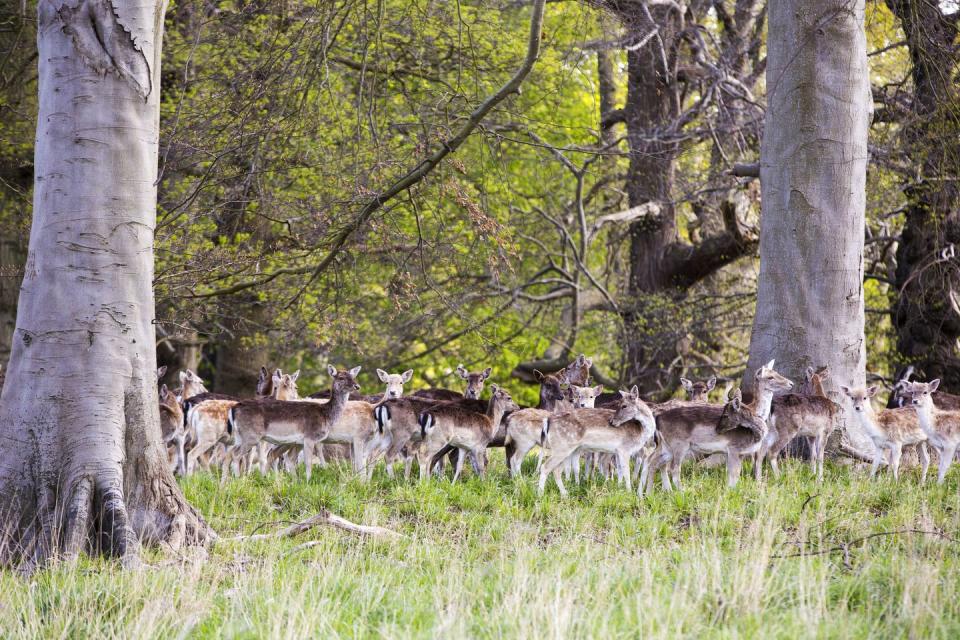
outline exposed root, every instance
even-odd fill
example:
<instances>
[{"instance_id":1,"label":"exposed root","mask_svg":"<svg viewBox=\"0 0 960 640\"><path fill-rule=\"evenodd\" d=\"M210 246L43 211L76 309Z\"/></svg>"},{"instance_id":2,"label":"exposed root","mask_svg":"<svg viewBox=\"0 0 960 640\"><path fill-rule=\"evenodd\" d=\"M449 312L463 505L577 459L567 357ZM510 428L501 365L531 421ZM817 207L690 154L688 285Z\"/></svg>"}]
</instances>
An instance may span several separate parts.
<instances>
[{"instance_id":1,"label":"exposed root","mask_svg":"<svg viewBox=\"0 0 960 640\"><path fill-rule=\"evenodd\" d=\"M230 538L230 540L260 540L278 538L294 537L313 528L323 525L330 526L362 535L395 539L404 537L403 535L390 529L377 526L355 524L324 509L320 513L300 522L274 533L266 534L255 534Z\"/></svg>"},{"instance_id":2,"label":"exposed root","mask_svg":"<svg viewBox=\"0 0 960 640\"><path fill-rule=\"evenodd\" d=\"M79 480L74 488L73 493L66 512L63 541L63 557L65 561L71 563L76 561L88 536L89 517L92 504L93 480L85 476Z\"/></svg>"}]
</instances>

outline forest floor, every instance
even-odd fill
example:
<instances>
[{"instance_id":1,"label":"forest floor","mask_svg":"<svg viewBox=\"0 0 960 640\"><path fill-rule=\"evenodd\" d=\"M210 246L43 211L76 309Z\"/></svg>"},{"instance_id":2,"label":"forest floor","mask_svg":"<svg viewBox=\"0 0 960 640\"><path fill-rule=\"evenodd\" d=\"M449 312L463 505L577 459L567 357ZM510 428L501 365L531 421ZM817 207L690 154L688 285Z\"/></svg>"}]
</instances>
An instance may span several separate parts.
<instances>
[{"instance_id":1,"label":"forest floor","mask_svg":"<svg viewBox=\"0 0 960 640\"><path fill-rule=\"evenodd\" d=\"M148 568L128 572L104 560L83 560L75 568L52 568L28 579L0 573L0 637L197 638L414 637L424 638L747 637L957 637L960 633L960 519L956 468L944 486L919 486L917 469L909 469L898 484L886 475L871 483L863 470L828 465L825 483L818 485L798 462L787 461L783 478L758 485L746 476L734 491L724 488L723 471L684 467L685 491L641 498L608 482L573 487L570 499L561 499L551 481L545 498L537 498L530 459L523 482L508 481L500 454L493 454L496 462L486 480L410 482L388 478L381 467L368 485L355 480L346 467L324 469L307 484L302 475L254 475L220 485L215 477L202 473L182 481L185 492L223 537L203 562L192 555L177 562L159 553L148 553ZM398 540L366 538L331 527L316 528L294 539L231 541L226 537L276 530L317 513L322 507L358 523L386 526L404 535ZM306 549L296 547L311 539L319 543Z\"/></svg>"}]
</instances>

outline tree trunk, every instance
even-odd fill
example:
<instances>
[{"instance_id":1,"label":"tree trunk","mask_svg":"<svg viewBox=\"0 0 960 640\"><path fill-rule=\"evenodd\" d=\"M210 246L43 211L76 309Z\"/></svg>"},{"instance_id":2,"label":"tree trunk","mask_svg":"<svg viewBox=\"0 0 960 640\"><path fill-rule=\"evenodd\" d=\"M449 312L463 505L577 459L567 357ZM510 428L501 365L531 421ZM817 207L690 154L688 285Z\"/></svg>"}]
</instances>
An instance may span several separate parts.
<instances>
[{"instance_id":1,"label":"tree trunk","mask_svg":"<svg viewBox=\"0 0 960 640\"><path fill-rule=\"evenodd\" d=\"M864 27L864 0L770 0L769 13L767 80L768 100L761 153L762 204L759 287L746 381L751 381L754 369L774 357L779 371L797 381L807 366L830 365L833 398L842 405L851 443L856 449L872 450L836 390L842 385L863 386L865 369L863 263L867 137L872 108Z\"/></svg>"},{"instance_id":2,"label":"tree trunk","mask_svg":"<svg viewBox=\"0 0 960 640\"><path fill-rule=\"evenodd\" d=\"M186 502L169 469L159 429L152 283L159 118L159 65L165 3L98 0L53 0L38 5L39 107L35 154L34 212L10 366L0 405L0 502L5 524L0 546L4 563L32 567L54 556L73 557L81 551L97 551L135 562L140 542L201 543L213 534L198 513Z\"/></svg>"},{"instance_id":3,"label":"tree trunk","mask_svg":"<svg viewBox=\"0 0 960 640\"><path fill-rule=\"evenodd\" d=\"M960 336L960 314L950 303L950 293L960 296L960 257L948 250L949 244L960 245L960 195L956 175L960 159L960 123L957 119L957 99L954 81L957 58L955 40L957 33L956 14L944 15L939 4L930 0L887 0L887 5L900 20L911 56L914 91L910 116L903 128L903 140L906 151L914 166L919 168L919 175L910 175L904 189L908 201L905 211L905 222L896 253L897 263L891 320L898 336L898 350L910 363L915 364L924 379L941 378L941 389L955 393L960 392L960 358L956 357L957 341Z\"/></svg>"}]
</instances>

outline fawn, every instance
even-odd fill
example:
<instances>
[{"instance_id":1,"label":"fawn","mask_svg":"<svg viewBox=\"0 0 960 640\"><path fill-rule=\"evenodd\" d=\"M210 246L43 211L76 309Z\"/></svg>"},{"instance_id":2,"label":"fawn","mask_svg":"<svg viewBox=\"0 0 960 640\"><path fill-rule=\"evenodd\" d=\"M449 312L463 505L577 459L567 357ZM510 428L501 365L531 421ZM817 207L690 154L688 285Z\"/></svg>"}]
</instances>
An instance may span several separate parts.
<instances>
[{"instance_id":1,"label":"fawn","mask_svg":"<svg viewBox=\"0 0 960 640\"><path fill-rule=\"evenodd\" d=\"M425 454L432 460L429 465L420 467L421 478L426 478L434 455L449 444L459 449L453 479L454 483L460 476L466 454L471 452L476 473L481 476L485 474L486 460L486 448L496 433L505 412L519 409L508 392L494 384L490 387L492 392L485 414L480 414L464 409L461 405L454 403L437 405L423 412L420 416L421 436L424 441Z\"/></svg>"},{"instance_id":2,"label":"fawn","mask_svg":"<svg viewBox=\"0 0 960 640\"><path fill-rule=\"evenodd\" d=\"M938 483L943 483L960 443L960 410L939 408L934 401L934 395L940 384L940 379L935 379L927 383L907 382L902 389L903 396L916 412L920 427L927 436L927 440L937 451L939 456Z\"/></svg>"},{"instance_id":3,"label":"fawn","mask_svg":"<svg viewBox=\"0 0 960 640\"><path fill-rule=\"evenodd\" d=\"M234 451L242 462L253 448L264 440L273 445L296 444L302 445L307 479L311 478L313 455L316 444L323 441L342 418L350 393L361 389L356 379L361 367L339 371L332 365L328 365L328 372L332 379L330 402L325 403L304 401L298 402L271 400L238 402L228 413L228 431L235 439ZM260 461L261 471L265 473L267 469L267 461L264 455Z\"/></svg>"},{"instance_id":4,"label":"fawn","mask_svg":"<svg viewBox=\"0 0 960 640\"><path fill-rule=\"evenodd\" d=\"M541 446L548 448L548 456L541 467L538 488L539 493L543 493L548 476L552 473L562 496L568 495L562 480L561 466L582 452L602 453L615 455L619 479L631 489L630 458L639 452L653 437L656 430L656 421L652 412L640 397L639 389L635 386L629 391L620 391L621 401L616 411L610 409L584 408L545 418L541 438Z\"/></svg>"},{"instance_id":5,"label":"fawn","mask_svg":"<svg viewBox=\"0 0 960 640\"><path fill-rule=\"evenodd\" d=\"M921 482L925 481L929 463L929 458L926 446L927 437L920 425L917 413L912 407L885 409L878 414L871 405L870 398L874 397L878 390L876 386L865 388L851 389L845 386L841 386L842 391L852 403L857 419L876 447L870 474L874 478L886 451L893 476L898 479L901 456L904 446L916 446L921 464Z\"/></svg>"}]
</instances>

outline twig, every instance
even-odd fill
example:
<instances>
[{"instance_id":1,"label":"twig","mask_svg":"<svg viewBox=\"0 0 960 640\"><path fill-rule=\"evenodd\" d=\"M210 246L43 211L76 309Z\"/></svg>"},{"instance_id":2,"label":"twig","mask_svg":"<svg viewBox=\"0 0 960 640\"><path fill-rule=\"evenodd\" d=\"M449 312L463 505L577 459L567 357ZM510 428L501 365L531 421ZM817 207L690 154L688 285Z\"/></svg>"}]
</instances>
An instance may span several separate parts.
<instances>
[{"instance_id":1,"label":"twig","mask_svg":"<svg viewBox=\"0 0 960 640\"><path fill-rule=\"evenodd\" d=\"M268 534L257 534L236 536L228 540L262 540L276 538L294 537L317 526L326 525L359 534L377 537L400 538L404 537L401 533L382 527L356 524L323 509L320 513L283 529L277 532Z\"/></svg>"}]
</instances>

